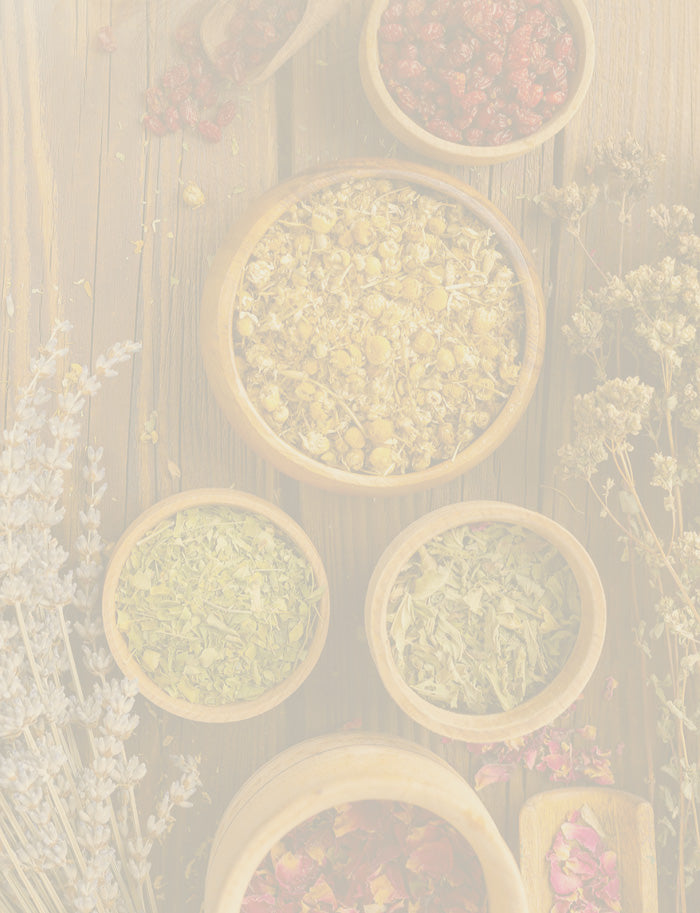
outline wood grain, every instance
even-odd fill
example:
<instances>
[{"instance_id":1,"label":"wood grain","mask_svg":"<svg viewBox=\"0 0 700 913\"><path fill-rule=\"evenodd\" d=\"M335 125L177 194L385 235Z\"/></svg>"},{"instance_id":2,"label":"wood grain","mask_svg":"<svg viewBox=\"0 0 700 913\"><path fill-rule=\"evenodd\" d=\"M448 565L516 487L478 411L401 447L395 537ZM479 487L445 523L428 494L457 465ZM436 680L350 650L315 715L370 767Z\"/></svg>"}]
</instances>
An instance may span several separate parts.
<instances>
[{"instance_id":1,"label":"wood grain","mask_svg":"<svg viewBox=\"0 0 700 913\"><path fill-rule=\"evenodd\" d=\"M561 332L590 268L572 240L536 213L528 198L555 183L586 179L584 169L596 142L632 131L647 149L667 155L655 196L700 209L700 5L694 0L587 0L598 44L595 76L582 108L561 134L527 156L495 167L450 167L503 210L531 249L547 295L547 346L541 378L525 417L497 451L467 475L427 492L377 501L321 492L282 476L249 451L226 421L208 386L199 352L199 301L212 256L247 204L283 177L353 155L392 156L428 163L399 144L378 122L359 85L357 51L365 1L354 0L275 74L274 80L239 92L239 114L220 145L206 145L190 134L148 139L140 121L145 90L177 55L172 34L189 0L12 0L0 3L0 391L0 413L7 422L13 389L27 374L29 357L48 334L53 317L62 313L74 323L72 361L87 362L117 339L137 336L144 346L140 355L106 386L87 414L84 441L103 444L110 488L104 510L105 533L113 541L141 510L173 491L200 486L234 486L276 501L305 527L327 566L331 591L331 624L326 649L313 674L291 699L259 719L207 731L141 704L142 723L133 746L152 768L139 800L145 817L164 782L169 753L200 753L210 805L201 803L178 822L166 855L165 910L196 913L202 900L202 864L220 812L246 777L277 751L307 736L331 732L353 721L430 746L466 775L472 762L463 746L445 743L407 718L388 698L372 665L362 630L362 605L371 570L389 541L406 525L433 508L467 498L501 498L541 511L567 526L586 546L601 570L611 608L605 650L579 713L581 722L596 722L603 746L625 742L624 763L617 763L618 785L641 794L648 791L644 732L638 721L646 686L629 633L634 621L628 577L621 575L615 538L580 492L564 484L557 471L557 450L571 434L571 396L592 380L563 344ZM540 775L532 774L485 790L482 797L512 847L517 843L517 813L524 798L547 785ZM591 221L588 240L607 269L617 258L617 245L606 223ZM634 229L623 259L628 269L656 249L653 235ZM208 202L194 211L182 204L182 185L192 179L204 190ZM110 56L97 49L95 31L111 20L118 47ZM601 706L601 687L608 674L621 681L616 700ZM76 480L70 513L75 524L81 487ZM154 412L157 440L144 436L144 426Z\"/></svg>"}]
</instances>

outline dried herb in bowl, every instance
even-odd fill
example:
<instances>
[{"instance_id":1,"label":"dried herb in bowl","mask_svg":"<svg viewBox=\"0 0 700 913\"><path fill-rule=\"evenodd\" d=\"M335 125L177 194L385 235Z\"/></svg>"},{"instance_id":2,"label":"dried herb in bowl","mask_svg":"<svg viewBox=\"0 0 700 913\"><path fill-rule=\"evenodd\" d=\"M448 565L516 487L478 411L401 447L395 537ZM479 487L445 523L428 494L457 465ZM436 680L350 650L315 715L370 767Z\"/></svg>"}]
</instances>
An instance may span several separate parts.
<instances>
[{"instance_id":1,"label":"dried herb in bowl","mask_svg":"<svg viewBox=\"0 0 700 913\"><path fill-rule=\"evenodd\" d=\"M238 293L234 338L239 376L256 411L281 439L311 458L347 471L386 475L419 471L457 456L496 418L519 379L526 313L515 274L490 230L461 205L400 182L376 178L360 178L337 183L296 203L270 226L252 251Z\"/></svg>"},{"instance_id":2,"label":"dried herb in bowl","mask_svg":"<svg viewBox=\"0 0 700 913\"><path fill-rule=\"evenodd\" d=\"M131 551L121 571L115 594L117 625L135 659L153 681L169 695L197 704L219 705L255 699L286 679L305 658L315 631L321 595L310 564L293 543L266 517L222 504L185 508L163 521L143 537Z\"/></svg>"},{"instance_id":3,"label":"dried herb in bowl","mask_svg":"<svg viewBox=\"0 0 700 913\"><path fill-rule=\"evenodd\" d=\"M293 829L272 849L253 876L241 906L241 913L297 913L301 910L382 913L485 913L489 907L481 864L469 843L452 825L419 807L385 800L365 800L327 809Z\"/></svg>"},{"instance_id":4,"label":"dried herb in bowl","mask_svg":"<svg viewBox=\"0 0 700 913\"><path fill-rule=\"evenodd\" d=\"M573 648L580 624L580 594L573 571L555 545L520 525L495 523L467 524L438 534L417 551L398 575L388 604L387 627L394 660L401 676L417 694L436 705L459 712L478 714L508 711L539 692L560 671Z\"/></svg>"},{"instance_id":5,"label":"dried herb in bowl","mask_svg":"<svg viewBox=\"0 0 700 913\"><path fill-rule=\"evenodd\" d=\"M382 17L378 35L381 74L388 90L401 109L420 126L444 140L474 146L498 146L532 134L549 121L567 100L578 57L570 23L561 0L389 0Z\"/></svg>"}]
</instances>

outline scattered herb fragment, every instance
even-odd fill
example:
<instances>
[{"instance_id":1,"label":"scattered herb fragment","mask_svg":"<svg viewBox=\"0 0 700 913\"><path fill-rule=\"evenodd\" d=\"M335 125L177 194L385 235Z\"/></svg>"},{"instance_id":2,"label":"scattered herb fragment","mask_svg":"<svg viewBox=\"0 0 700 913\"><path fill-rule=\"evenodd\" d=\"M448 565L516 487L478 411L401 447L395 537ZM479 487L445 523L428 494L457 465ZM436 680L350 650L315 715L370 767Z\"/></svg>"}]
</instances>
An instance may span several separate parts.
<instances>
[{"instance_id":1,"label":"scattered herb fragment","mask_svg":"<svg viewBox=\"0 0 700 913\"><path fill-rule=\"evenodd\" d=\"M382 800L366 800L326 810L293 829L270 852L252 878L241 906L241 913L297 913L301 910L334 913L456 913L487 913L488 903L482 869L474 850L452 825L419 807Z\"/></svg>"},{"instance_id":2,"label":"scattered herb fragment","mask_svg":"<svg viewBox=\"0 0 700 913\"><path fill-rule=\"evenodd\" d=\"M242 382L260 415L282 439L312 458L349 471L383 475L423 470L438 462L452 459L493 421L518 381L525 312L514 273L494 240L494 233L456 203L443 200L405 184L372 178L348 180L322 190L295 204L271 225L251 253L239 291L234 336Z\"/></svg>"},{"instance_id":3,"label":"scattered herb fragment","mask_svg":"<svg viewBox=\"0 0 700 913\"><path fill-rule=\"evenodd\" d=\"M205 204L206 200L206 196L200 187L195 183L191 181L184 186L182 193L183 202L190 208L198 208Z\"/></svg>"},{"instance_id":4,"label":"scattered herb fragment","mask_svg":"<svg viewBox=\"0 0 700 913\"><path fill-rule=\"evenodd\" d=\"M415 692L432 703L458 712L487 713L509 710L538 693L561 670L575 643L580 621L580 595L573 572L556 547L538 535L513 523L466 524L438 535L422 546L398 575L388 606L387 625L393 656L400 674Z\"/></svg>"},{"instance_id":5,"label":"scattered herb fragment","mask_svg":"<svg viewBox=\"0 0 700 913\"><path fill-rule=\"evenodd\" d=\"M308 561L272 522L259 515L222 505L183 509L148 532L130 553L119 578L115 598L117 625L139 665L167 694L195 703L215 705L255 699L288 677L306 655L316 627L318 603L321 597Z\"/></svg>"},{"instance_id":6,"label":"scattered herb fragment","mask_svg":"<svg viewBox=\"0 0 700 913\"><path fill-rule=\"evenodd\" d=\"M383 14L378 36L381 74L391 95L404 112L429 132L448 141L480 146L501 145L533 133L554 115L568 97L572 73L576 67L577 53L567 17L561 0L390 0Z\"/></svg>"},{"instance_id":7,"label":"scattered herb fragment","mask_svg":"<svg viewBox=\"0 0 700 913\"><path fill-rule=\"evenodd\" d=\"M479 790L495 783L508 782L516 772L535 771L545 774L551 783L568 784L591 782L605 786L614 785L615 779L611 763L612 750L603 750L597 743L597 728L590 724L579 726L574 721L575 709L580 700L552 723L522 738L493 744L468 744L469 752L482 758L482 762L475 774L475 788ZM623 749L619 745L618 754Z\"/></svg>"},{"instance_id":8,"label":"scattered herb fragment","mask_svg":"<svg viewBox=\"0 0 700 913\"><path fill-rule=\"evenodd\" d=\"M617 869L617 854L605 847L605 840L595 816L586 805L569 814L556 835L547 857L550 883L555 900L550 913L621 913L620 880Z\"/></svg>"},{"instance_id":9,"label":"scattered herb fragment","mask_svg":"<svg viewBox=\"0 0 700 913\"><path fill-rule=\"evenodd\" d=\"M243 83L253 72L266 64L287 40L301 20L307 5L307 0L246 0L237 4L235 13L228 22L226 40L222 42L216 50L216 62L220 71L239 83Z\"/></svg>"},{"instance_id":10,"label":"scattered herb fragment","mask_svg":"<svg viewBox=\"0 0 700 913\"><path fill-rule=\"evenodd\" d=\"M237 110L236 102L230 98L220 100L226 86L224 81L203 50L199 35L200 23L194 15L182 21L175 34L175 38L182 61L169 67L154 86L149 87L146 93L146 113L143 118L143 124L152 135L161 136L184 129L194 130L204 139L210 142L217 142L221 139L222 128L232 120Z\"/></svg>"}]
</instances>

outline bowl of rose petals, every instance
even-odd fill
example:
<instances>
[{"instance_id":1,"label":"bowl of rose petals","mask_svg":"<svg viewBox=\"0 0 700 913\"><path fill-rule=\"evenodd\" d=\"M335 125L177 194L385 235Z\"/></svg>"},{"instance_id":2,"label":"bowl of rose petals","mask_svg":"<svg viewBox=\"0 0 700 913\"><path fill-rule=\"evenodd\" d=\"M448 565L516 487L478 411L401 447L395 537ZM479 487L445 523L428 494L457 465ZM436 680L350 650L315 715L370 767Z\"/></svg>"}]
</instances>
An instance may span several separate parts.
<instances>
[{"instance_id":1,"label":"bowl of rose petals","mask_svg":"<svg viewBox=\"0 0 700 913\"><path fill-rule=\"evenodd\" d=\"M518 739L552 722L576 700L592 675L602 650L606 624L605 594L595 565L583 546L568 530L542 514L505 502L472 501L448 505L417 520L396 537L381 556L369 582L365 607L365 626L371 654L388 693L405 713L425 727L449 738L481 744Z\"/></svg>"},{"instance_id":2,"label":"bowl of rose petals","mask_svg":"<svg viewBox=\"0 0 700 913\"><path fill-rule=\"evenodd\" d=\"M590 85L594 64L594 38L590 16L581 0L374 0L367 13L360 45L360 69L364 90L378 117L397 138L416 151L448 163L487 164L509 160L535 148L559 132L578 110Z\"/></svg>"},{"instance_id":3,"label":"bowl of rose petals","mask_svg":"<svg viewBox=\"0 0 700 913\"><path fill-rule=\"evenodd\" d=\"M224 814L213 841L206 881L204 913L297 913L303 909L338 913L424 910L445 913L510 913L527 910L523 884L514 858L485 807L455 769L421 746L391 737L362 733L344 733L301 742L269 761L244 784Z\"/></svg>"}]
</instances>

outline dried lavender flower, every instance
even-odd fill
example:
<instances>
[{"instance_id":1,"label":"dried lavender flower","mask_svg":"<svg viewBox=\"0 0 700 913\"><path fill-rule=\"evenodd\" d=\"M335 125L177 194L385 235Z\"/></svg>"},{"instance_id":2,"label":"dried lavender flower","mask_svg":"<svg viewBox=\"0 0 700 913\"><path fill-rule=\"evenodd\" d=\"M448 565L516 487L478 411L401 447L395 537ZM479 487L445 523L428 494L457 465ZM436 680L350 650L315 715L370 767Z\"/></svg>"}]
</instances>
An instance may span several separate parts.
<instances>
[{"instance_id":1,"label":"dried lavender flower","mask_svg":"<svg viewBox=\"0 0 700 913\"><path fill-rule=\"evenodd\" d=\"M72 368L55 387L58 364L68 352L60 341L71 327L61 322L31 364L29 382L15 393L14 421L3 430L0 454L0 692L0 867L0 908L45 913L130 913L156 910L155 894L148 875L149 862L142 858L137 879L129 873L128 843L150 850L153 841L142 841L133 790L146 771L140 761L126 753L125 743L139 722L133 711L136 686L125 680L109 680L109 655L100 641L100 627L96 617L104 544L99 534L101 502L105 491L101 449L89 448L83 475L88 488L87 503L79 515L82 531L75 544L75 561L58 542L56 528L67 510L62 501L81 432L81 414L87 402L139 347L133 342L118 343L96 361L93 373L81 366ZM175 798L189 798L199 784L195 765L188 766ZM77 643L89 676L79 677L74 652Z\"/></svg>"}]
</instances>

